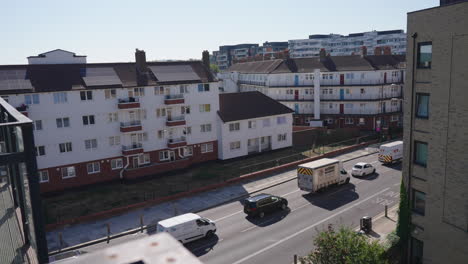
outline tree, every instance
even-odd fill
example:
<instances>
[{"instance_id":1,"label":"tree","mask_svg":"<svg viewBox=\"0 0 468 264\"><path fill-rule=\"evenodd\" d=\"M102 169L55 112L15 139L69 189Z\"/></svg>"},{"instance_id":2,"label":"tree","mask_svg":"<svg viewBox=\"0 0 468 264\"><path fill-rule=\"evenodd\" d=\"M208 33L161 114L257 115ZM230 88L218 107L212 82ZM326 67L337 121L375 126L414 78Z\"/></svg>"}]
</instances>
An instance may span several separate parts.
<instances>
[{"instance_id":1,"label":"tree","mask_svg":"<svg viewBox=\"0 0 468 264\"><path fill-rule=\"evenodd\" d=\"M410 214L409 201L406 189L404 183L403 179L402 178L400 189L400 197L399 210L397 226L396 231L397 236L401 239L399 244L403 246L407 244L409 236L410 228Z\"/></svg>"},{"instance_id":2,"label":"tree","mask_svg":"<svg viewBox=\"0 0 468 264\"><path fill-rule=\"evenodd\" d=\"M347 227L342 227L336 232L331 225L329 225L328 230L321 232L314 241L315 249L307 256L300 259L300 263L305 264L362 264L366 263L385 264L389 263L386 256L384 247L377 242L376 241L370 242L366 236L361 235Z\"/></svg>"},{"instance_id":3,"label":"tree","mask_svg":"<svg viewBox=\"0 0 468 264\"><path fill-rule=\"evenodd\" d=\"M218 73L219 71L219 67L218 66L214 64L210 64L210 68L213 73Z\"/></svg>"}]
</instances>

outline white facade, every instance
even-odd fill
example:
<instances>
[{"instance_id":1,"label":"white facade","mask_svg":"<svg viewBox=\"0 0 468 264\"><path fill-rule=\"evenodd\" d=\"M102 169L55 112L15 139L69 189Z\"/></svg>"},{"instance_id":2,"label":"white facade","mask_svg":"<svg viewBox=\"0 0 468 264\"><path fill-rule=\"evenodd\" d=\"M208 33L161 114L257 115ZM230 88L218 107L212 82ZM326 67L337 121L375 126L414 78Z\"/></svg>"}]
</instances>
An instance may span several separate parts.
<instances>
[{"instance_id":1,"label":"white facade","mask_svg":"<svg viewBox=\"0 0 468 264\"><path fill-rule=\"evenodd\" d=\"M76 56L75 53L70 52L62 50L58 49L60 50L56 50L49 52L41 54L38 56L34 56L28 57L28 63L31 64L86 64L86 56Z\"/></svg>"},{"instance_id":2,"label":"white facade","mask_svg":"<svg viewBox=\"0 0 468 264\"><path fill-rule=\"evenodd\" d=\"M353 34L346 36L335 34L315 36L311 36L311 38L307 39L289 40L289 48L291 58L316 57L319 56L320 49L324 49L333 56L354 55L361 54L361 50L364 45L367 49L367 55L373 55L375 47L390 47L392 54L406 54L406 34L402 31L396 30L394 31L387 31L383 32L375 31Z\"/></svg>"},{"instance_id":3,"label":"white facade","mask_svg":"<svg viewBox=\"0 0 468 264\"><path fill-rule=\"evenodd\" d=\"M218 158L224 160L234 158L256 153L293 146L292 145L292 114L277 115L229 122L224 123L218 116Z\"/></svg>"}]
</instances>

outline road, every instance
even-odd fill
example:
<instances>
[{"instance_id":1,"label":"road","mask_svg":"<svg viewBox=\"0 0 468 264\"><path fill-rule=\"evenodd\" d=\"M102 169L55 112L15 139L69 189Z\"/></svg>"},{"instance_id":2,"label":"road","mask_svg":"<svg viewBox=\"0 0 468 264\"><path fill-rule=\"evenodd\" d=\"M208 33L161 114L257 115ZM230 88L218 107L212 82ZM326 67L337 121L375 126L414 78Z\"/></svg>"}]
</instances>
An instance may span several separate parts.
<instances>
[{"instance_id":1,"label":"road","mask_svg":"<svg viewBox=\"0 0 468 264\"><path fill-rule=\"evenodd\" d=\"M292 263L294 253L300 256L305 255L311 250L314 238L319 230L324 230L329 224L350 226L354 228L359 225L359 218L365 215L375 216L383 211L385 205L392 206L398 202L399 192L399 186L401 179L401 166L397 165L389 167L381 165L377 160L377 153L344 163L344 167L348 172L354 164L359 161L370 162L377 168L377 174L361 178L351 178L351 184L336 187L319 194L310 194L300 191L295 180L262 191L287 198L289 202L289 210L277 212L266 216L262 219L247 219L240 201L230 203L201 212L199 214L215 221L218 229L216 236L209 239L202 239L184 245L205 264L224 263L238 264L243 263ZM112 244L119 243L149 235L144 232L116 239ZM104 243L88 247L82 250L89 252L108 246Z\"/></svg>"}]
</instances>

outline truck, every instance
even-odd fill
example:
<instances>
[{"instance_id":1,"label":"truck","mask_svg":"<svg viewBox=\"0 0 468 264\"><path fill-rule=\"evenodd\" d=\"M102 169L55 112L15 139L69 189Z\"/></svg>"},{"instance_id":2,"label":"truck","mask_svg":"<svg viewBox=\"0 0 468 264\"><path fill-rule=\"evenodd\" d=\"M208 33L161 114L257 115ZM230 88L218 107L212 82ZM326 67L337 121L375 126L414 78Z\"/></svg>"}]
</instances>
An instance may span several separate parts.
<instances>
[{"instance_id":1,"label":"truck","mask_svg":"<svg viewBox=\"0 0 468 264\"><path fill-rule=\"evenodd\" d=\"M168 233L181 243L184 244L191 241L206 237L210 237L214 235L216 231L216 224L211 219L205 218L193 213L185 214L166 219L158 222L157 227L157 233L167 232Z\"/></svg>"},{"instance_id":2,"label":"truck","mask_svg":"<svg viewBox=\"0 0 468 264\"><path fill-rule=\"evenodd\" d=\"M395 141L393 142L381 145L379 149L378 159L381 163L386 164L390 164L401 161L403 156L403 141Z\"/></svg>"},{"instance_id":3,"label":"truck","mask_svg":"<svg viewBox=\"0 0 468 264\"><path fill-rule=\"evenodd\" d=\"M317 192L333 185L337 185L346 184L350 182L350 177L347 172L343 169L342 164L339 160L326 158L298 165L297 171L298 181L298 185L299 189L305 191L313 193Z\"/></svg>"}]
</instances>

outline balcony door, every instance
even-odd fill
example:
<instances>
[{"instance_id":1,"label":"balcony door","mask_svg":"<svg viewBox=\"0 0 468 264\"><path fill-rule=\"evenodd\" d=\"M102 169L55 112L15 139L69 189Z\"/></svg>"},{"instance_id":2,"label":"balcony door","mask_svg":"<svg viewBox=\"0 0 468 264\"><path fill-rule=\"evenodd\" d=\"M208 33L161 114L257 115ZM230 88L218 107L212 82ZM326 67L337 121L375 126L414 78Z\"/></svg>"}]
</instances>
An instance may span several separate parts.
<instances>
[{"instance_id":1,"label":"balcony door","mask_svg":"<svg viewBox=\"0 0 468 264\"><path fill-rule=\"evenodd\" d=\"M297 100L299 99L299 90L295 90L294 93L294 99Z\"/></svg>"}]
</instances>

